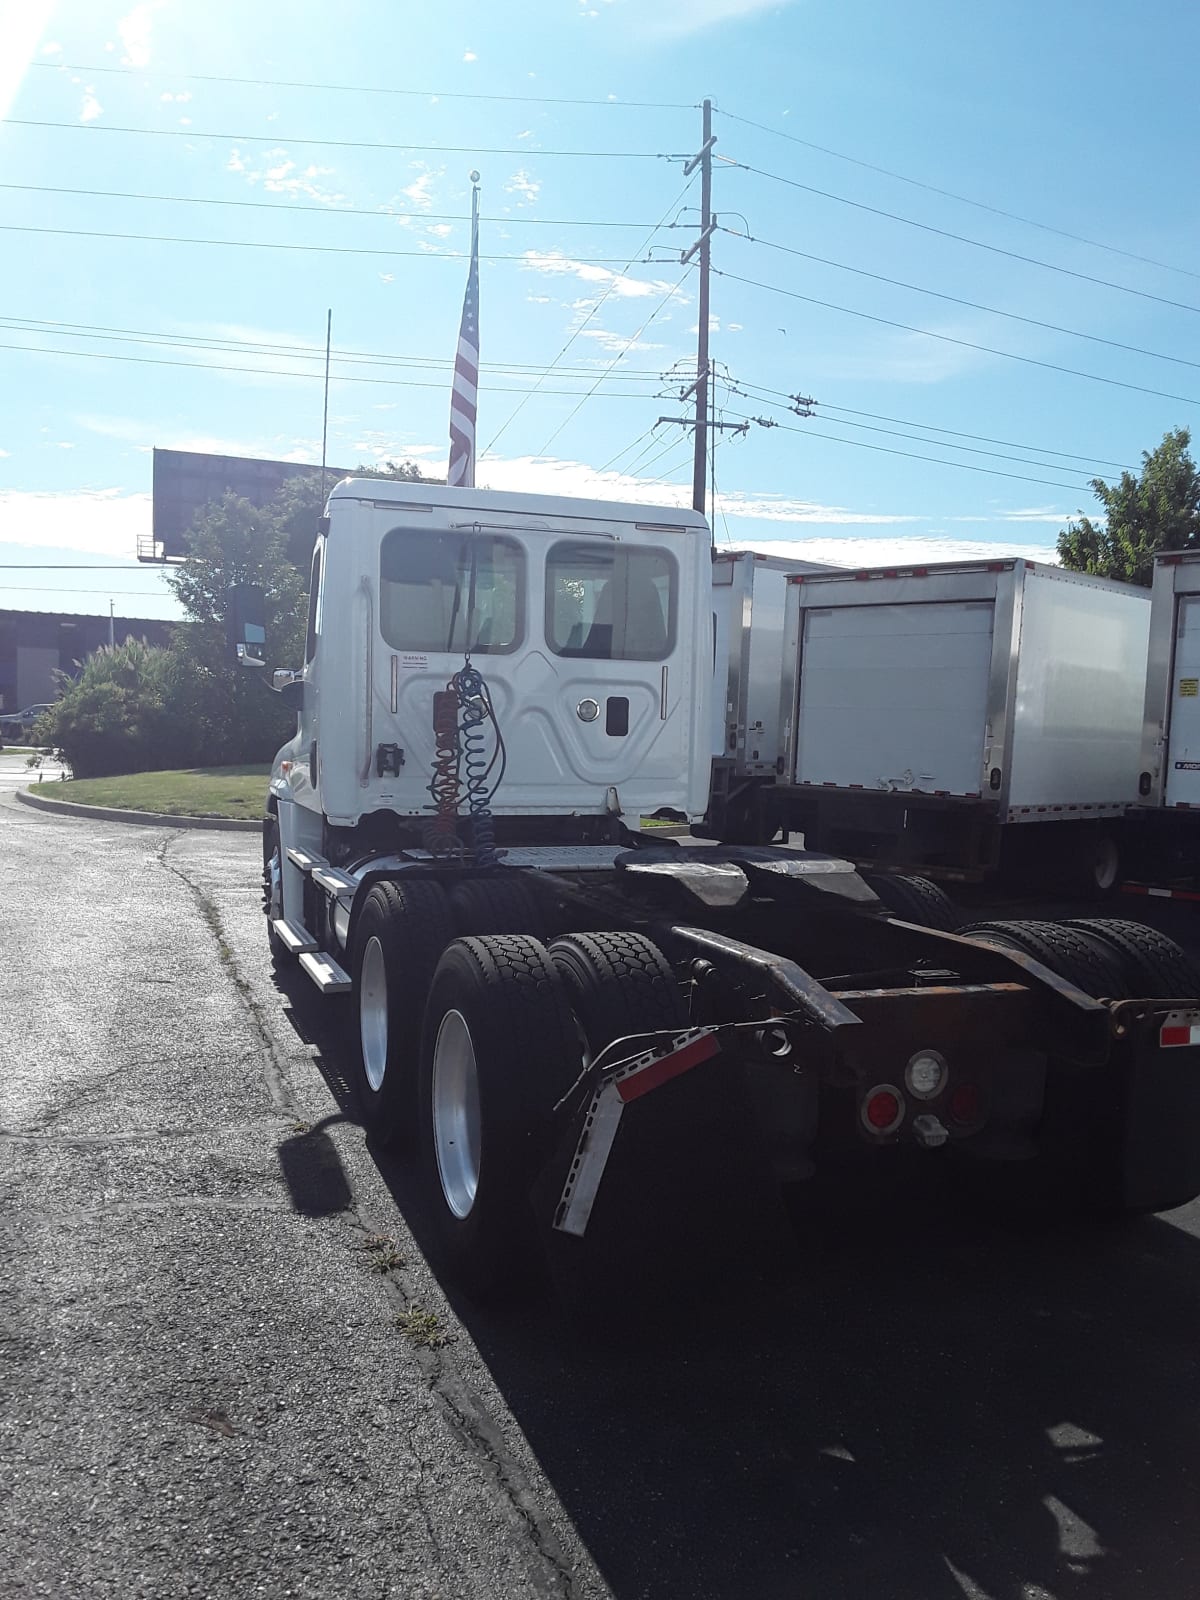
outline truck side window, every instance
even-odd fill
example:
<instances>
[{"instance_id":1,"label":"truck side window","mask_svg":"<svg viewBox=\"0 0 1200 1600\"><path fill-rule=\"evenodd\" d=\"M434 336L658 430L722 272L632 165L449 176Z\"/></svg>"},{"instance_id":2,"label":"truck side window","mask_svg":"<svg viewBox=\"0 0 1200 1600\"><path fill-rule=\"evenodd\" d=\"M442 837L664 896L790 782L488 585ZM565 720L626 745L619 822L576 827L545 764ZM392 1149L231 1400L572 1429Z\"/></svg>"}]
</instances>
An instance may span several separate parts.
<instances>
[{"instance_id":1,"label":"truck side window","mask_svg":"<svg viewBox=\"0 0 1200 1600\"><path fill-rule=\"evenodd\" d=\"M563 542L552 546L547 558L545 627L548 646L557 655L574 658L655 661L668 657L674 645L678 585L676 560L666 550L601 546L591 542Z\"/></svg>"},{"instance_id":2,"label":"truck side window","mask_svg":"<svg viewBox=\"0 0 1200 1600\"><path fill-rule=\"evenodd\" d=\"M310 583L305 654L305 663L311 663L315 657L320 630L321 571L322 559L322 546L319 544L314 552Z\"/></svg>"},{"instance_id":3,"label":"truck side window","mask_svg":"<svg viewBox=\"0 0 1200 1600\"><path fill-rule=\"evenodd\" d=\"M391 648L407 652L500 654L512 652L522 640L524 616L525 561L523 549L512 539L471 531L457 532L396 528L386 533L381 544L379 618L380 631Z\"/></svg>"}]
</instances>

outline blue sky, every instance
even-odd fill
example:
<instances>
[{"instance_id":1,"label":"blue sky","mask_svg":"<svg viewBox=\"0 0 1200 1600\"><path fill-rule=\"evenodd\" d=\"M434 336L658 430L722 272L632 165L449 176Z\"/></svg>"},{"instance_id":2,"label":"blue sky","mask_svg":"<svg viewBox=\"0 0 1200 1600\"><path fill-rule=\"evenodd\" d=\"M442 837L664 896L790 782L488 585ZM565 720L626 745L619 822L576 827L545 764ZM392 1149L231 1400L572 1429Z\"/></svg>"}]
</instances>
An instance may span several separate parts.
<instances>
[{"instance_id":1,"label":"blue sky","mask_svg":"<svg viewBox=\"0 0 1200 1600\"><path fill-rule=\"evenodd\" d=\"M173 615L159 573L132 563L138 533L147 533L153 445L314 460L320 451L323 321L334 310L329 460L339 465L395 457L445 467L450 372L465 274L471 167L482 172L482 340L478 482L496 487L687 502L692 478L688 437L655 419L680 413L678 374L695 358L696 280L679 263L700 196L673 158L698 147L702 96L717 102L716 213L712 321L718 416L774 420L722 438L716 456L718 538L850 562L1050 550L1065 516L1095 505L1087 480L1116 474L1200 408L1200 263L1193 69L1200 47L1200 9L1189 3L944 3L940 0L526 0L513 6L343 3L339 7L225 0L29 0L0 4L0 207L5 235L0 503L5 563L114 563L114 572L3 572L8 605ZM817 400L808 420L786 409L795 393Z\"/></svg>"}]
</instances>

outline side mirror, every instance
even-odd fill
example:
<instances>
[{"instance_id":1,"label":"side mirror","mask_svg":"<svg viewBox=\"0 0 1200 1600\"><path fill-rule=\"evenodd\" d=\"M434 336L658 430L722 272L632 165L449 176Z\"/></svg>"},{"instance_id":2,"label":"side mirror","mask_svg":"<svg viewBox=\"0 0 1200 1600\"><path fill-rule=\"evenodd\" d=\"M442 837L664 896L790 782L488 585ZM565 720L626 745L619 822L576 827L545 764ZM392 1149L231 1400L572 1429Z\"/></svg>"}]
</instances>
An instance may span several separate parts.
<instances>
[{"instance_id":1,"label":"side mirror","mask_svg":"<svg viewBox=\"0 0 1200 1600\"><path fill-rule=\"evenodd\" d=\"M284 669L277 669L272 672L270 686L273 691L280 695L286 705L298 711L303 708L304 688L304 679L302 673Z\"/></svg>"},{"instance_id":2,"label":"side mirror","mask_svg":"<svg viewBox=\"0 0 1200 1600\"><path fill-rule=\"evenodd\" d=\"M265 604L263 589L256 585L237 585L230 590L229 627L229 645L238 664L246 667L261 668L265 666Z\"/></svg>"}]
</instances>

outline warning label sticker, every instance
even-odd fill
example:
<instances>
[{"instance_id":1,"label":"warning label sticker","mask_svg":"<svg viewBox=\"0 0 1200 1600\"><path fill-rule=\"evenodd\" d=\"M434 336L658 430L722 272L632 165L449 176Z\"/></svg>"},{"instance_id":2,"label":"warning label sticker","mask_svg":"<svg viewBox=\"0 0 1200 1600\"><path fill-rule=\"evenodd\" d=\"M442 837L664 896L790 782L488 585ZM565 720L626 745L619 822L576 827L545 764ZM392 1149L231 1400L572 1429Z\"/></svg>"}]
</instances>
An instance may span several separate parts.
<instances>
[{"instance_id":1,"label":"warning label sticker","mask_svg":"<svg viewBox=\"0 0 1200 1600\"><path fill-rule=\"evenodd\" d=\"M401 669L420 669L428 666L429 659L427 655L414 653L404 653L398 658Z\"/></svg>"},{"instance_id":2,"label":"warning label sticker","mask_svg":"<svg viewBox=\"0 0 1200 1600\"><path fill-rule=\"evenodd\" d=\"M1200 762L1196 761L1176 761L1173 768L1178 771L1200 771Z\"/></svg>"},{"instance_id":3,"label":"warning label sticker","mask_svg":"<svg viewBox=\"0 0 1200 1600\"><path fill-rule=\"evenodd\" d=\"M1179 692L1182 697L1195 697L1200 696L1200 678L1191 677L1179 679Z\"/></svg>"}]
</instances>

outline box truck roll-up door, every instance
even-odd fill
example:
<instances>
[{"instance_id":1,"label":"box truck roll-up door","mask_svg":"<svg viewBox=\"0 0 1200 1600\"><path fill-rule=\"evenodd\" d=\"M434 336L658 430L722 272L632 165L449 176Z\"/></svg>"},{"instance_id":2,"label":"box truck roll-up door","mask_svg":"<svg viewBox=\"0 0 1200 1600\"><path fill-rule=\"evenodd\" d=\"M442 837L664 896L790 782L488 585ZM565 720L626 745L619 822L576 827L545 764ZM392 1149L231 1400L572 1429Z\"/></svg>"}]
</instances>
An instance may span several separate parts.
<instances>
[{"instance_id":1,"label":"box truck roll-up door","mask_svg":"<svg viewBox=\"0 0 1200 1600\"><path fill-rule=\"evenodd\" d=\"M938 603L840 607L807 612L803 633L797 739L797 781L846 787L975 793L981 788L992 644L993 604L942 602Z\"/></svg>"},{"instance_id":2,"label":"box truck roll-up door","mask_svg":"<svg viewBox=\"0 0 1200 1600\"><path fill-rule=\"evenodd\" d=\"M1168 805L1200 806L1200 596L1183 595L1178 601L1167 754L1166 800Z\"/></svg>"}]
</instances>

